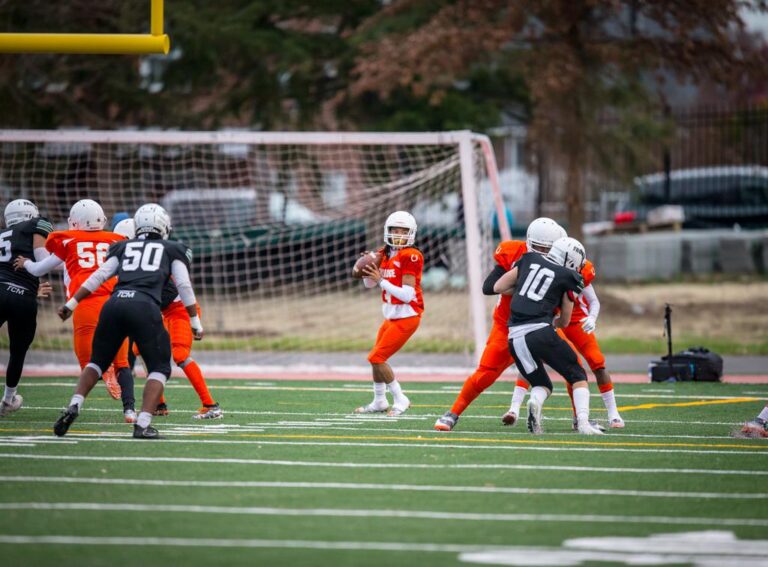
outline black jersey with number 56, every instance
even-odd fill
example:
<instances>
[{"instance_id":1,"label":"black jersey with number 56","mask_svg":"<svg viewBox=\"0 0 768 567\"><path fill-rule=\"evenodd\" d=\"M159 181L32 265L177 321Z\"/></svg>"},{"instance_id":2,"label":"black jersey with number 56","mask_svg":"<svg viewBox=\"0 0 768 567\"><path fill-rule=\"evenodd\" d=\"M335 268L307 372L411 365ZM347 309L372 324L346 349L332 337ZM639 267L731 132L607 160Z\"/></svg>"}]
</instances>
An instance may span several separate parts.
<instances>
[{"instance_id":1,"label":"black jersey with number 56","mask_svg":"<svg viewBox=\"0 0 768 567\"><path fill-rule=\"evenodd\" d=\"M0 229L0 282L4 282L17 285L37 294L39 279L25 270L14 270L13 261L16 257L21 256L34 260L33 238L36 233L45 238L52 232L53 228L50 222L42 216L17 223L8 228Z\"/></svg>"},{"instance_id":2,"label":"black jersey with number 56","mask_svg":"<svg viewBox=\"0 0 768 567\"><path fill-rule=\"evenodd\" d=\"M134 239L120 241L111 245L107 255L107 260L113 256L118 260L117 283L114 288L113 295L125 297L128 292L140 292L148 296L160 306L163 288L170 279L172 261L179 260L189 269L191 258L191 252L186 245L179 242L156 239Z\"/></svg>"},{"instance_id":3,"label":"black jersey with number 56","mask_svg":"<svg viewBox=\"0 0 768 567\"><path fill-rule=\"evenodd\" d=\"M564 293L571 292L577 296L583 289L583 280L580 274L562 266L554 263L541 254L533 252L527 252L513 265L519 270L511 306L511 315L508 325L511 326L552 321L555 310L560 304Z\"/></svg>"}]
</instances>

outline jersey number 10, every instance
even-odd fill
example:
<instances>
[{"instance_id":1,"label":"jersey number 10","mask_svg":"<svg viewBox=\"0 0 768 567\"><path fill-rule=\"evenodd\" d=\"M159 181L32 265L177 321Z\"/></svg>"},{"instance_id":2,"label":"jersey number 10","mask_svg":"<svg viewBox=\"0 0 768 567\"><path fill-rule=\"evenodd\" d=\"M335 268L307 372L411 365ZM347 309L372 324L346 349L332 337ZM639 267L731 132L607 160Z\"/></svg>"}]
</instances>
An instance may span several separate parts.
<instances>
[{"instance_id":1,"label":"jersey number 10","mask_svg":"<svg viewBox=\"0 0 768 567\"><path fill-rule=\"evenodd\" d=\"M553 271L538 264L531 264L528 274L520 291L520 295L528 298L534 301L539 301L544 298L555 277L555 273Z\"/></svg>"},{"instance_id":2,"label":"jersey number 10","mask_svg":"<svg viewBox=\"0 0 768 567\"><path fill-rule=\"evenodd\" d=\"M162 245L158 243L146 242L131 242L126 245L122 266L123 271L134 271L140 268L143 271L152 272L158 270L161 264L164 249Z\"/></svg>"}]
</instances>

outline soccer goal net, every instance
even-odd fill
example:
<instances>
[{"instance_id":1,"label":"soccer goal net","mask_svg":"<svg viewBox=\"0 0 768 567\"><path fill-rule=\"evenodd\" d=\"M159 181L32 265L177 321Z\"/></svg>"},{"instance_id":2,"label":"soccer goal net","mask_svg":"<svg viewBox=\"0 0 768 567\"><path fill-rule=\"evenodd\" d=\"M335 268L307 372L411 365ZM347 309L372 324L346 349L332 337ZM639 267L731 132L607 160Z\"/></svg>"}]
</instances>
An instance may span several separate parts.
<instances>
[{"instance_id":1,"label":"soccer goal net","mask_svg":"<svg viewBox=\"0 0 768 567\"><path fill-rule=\"evenodd\" d=\"M294 360L287 352L366 352L372 345L382 317L380 295L349 276L359 252L383 246L383 222L395 210L409 210L419 222L416 243L425 256L423 285L426 308L420 329L408 343L407 352L465 352L468 362L483 345L491 308L481 292L481 281L491 264L496 235L492 234L492 219L501 201L492 149L487 138L467 132L423 133L307 133L72 131L0 131L0 188L5 202L22 196L33 200L58 229L65 229L70 206L82 197L98 200L110 221L123 212L132 216L138 205L159 202L172 215L173 238L185 241L194 251L192 278L203 314L206 338L196 349L260 353L261 362ZM55 310L64 296L60 275L52 274L55 298L42 302L35 348L40 351L69 351L72 327L57 320ZM499 224L503 233L509 231L503 213Z\"/></svg>"}]
</instances>

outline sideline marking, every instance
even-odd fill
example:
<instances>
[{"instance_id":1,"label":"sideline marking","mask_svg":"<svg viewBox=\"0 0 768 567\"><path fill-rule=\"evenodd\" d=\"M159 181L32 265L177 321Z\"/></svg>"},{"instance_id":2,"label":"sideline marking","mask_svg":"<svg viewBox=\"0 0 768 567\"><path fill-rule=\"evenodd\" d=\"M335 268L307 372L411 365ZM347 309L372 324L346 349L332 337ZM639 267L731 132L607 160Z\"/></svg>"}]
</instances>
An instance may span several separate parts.
<instances>
[{"instance_id":1,"label":"sideline marking","mask_svg":"<svg viewBox=\"0 0 768 567\"><path fill-rule=\"evenodd\" d=\"M1 482L30 483L47 483L140 486L160 486L236 488L276 488L366 490L469 493L505 494L600 496L668 498L723 499L744 500L761 500L768 499L768 493L733 493L625 490L613 489L567 489L482 486L440 485L357 483L323 482L238 481L207 481L132 479L80 477L22 476L0 476Z\"/></svg>"},{"instance_id":2,"label":"sideline marking","mask_svg":"<svg viewBox=\"0 0 768 567\"><path fill-rule=\"evenodd\" d=\"M11 458L37 460L62 460L83 461L142 462L221 464L233 464L336 468L386 469L432 469L436 467L452 469L489 469L549 471L598 472L613 474L620 473L683 474L750 476L768 476L768 470L758 470L700 469L682 468L626 468L546 465L502 464L459 464L455 463L443 464L403 463L364 463L342 462L276 460L231 458L158 457L112 456L85 456L24 454L12 453L0 453L0 458Z\"/></svg>"},{"instance_id":3,"label":"sideline marking","mask_svg":"<svg viewBox=\"0 0 768 567\"><path fill-rule=\"evenodd\" d=\"M0 502L0 510L46 511L55 510L126 512L181 513L188 514L225 514L238 515L361 518L395 518L441 520L506 522L513 521L548 522L661 524L668 525L698 525L754 527L768 527L768 519L758 518L724 518L622 515L542 514L536 514L445 512L425 510L311 508L248 507L218 506L117 503L69 502Z\"/></svg>"}]
</instances>

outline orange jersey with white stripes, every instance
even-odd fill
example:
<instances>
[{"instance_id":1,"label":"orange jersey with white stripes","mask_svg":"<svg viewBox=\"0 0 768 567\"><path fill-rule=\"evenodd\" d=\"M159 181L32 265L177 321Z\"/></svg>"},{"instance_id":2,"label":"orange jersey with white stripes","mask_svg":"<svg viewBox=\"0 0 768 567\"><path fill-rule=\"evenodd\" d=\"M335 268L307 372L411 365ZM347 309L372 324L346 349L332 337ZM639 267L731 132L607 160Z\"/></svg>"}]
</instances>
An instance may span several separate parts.
<instances>
[{"instance_id":1,"label":"orange jersey with white stripes","mask_svg":"<svg viewBox=\"0 0 768 567\"><path fill-rule=\"evenodd\" d=\"M588 315L589 304L582 293L577 298L572 312L572 316L569 324L573 324L579 322ZM582 276L584 283L584 288L590 285L596 276L596 272L594 266L591 261L586 260L583 268L580 273Z\"/></svg>"},{"instance_id":2,"label":"orange jersey with white stripes","mask_svg":"<svg viewBox=\"0 0 768 567\"><path fill-rule=\"evenodd\" d=\"M525 241L513 240L507 240L500 243L494 253L494 261L508 272L513 265L521 256L527 252L527 246ZM498 301L493 313L494 322L506 327L508 323L510 315L510 308L512 296L506 295L499 295Z\"/></svg>"},{"instance_id":3,"label":"orange jersey with white stripes","mask_svg":"<svg viewBox=\"0 0 768 567\"><path fill-rule=\"evenodd\" d=\"M53 232L48 236L45 246L48 251L64 261L69 279L67 294L69 298L77 291L89 276L93 273L105 262L108 249L112 243L126 239L121 235L106 231L94 231L69 230ZM90 295L99 296L111 294L116 282L116 277L112 277Z\"/></svg>"},{"instance_id":4,"label":"orange jersey with white stripes","mask_svg":"<svg viewBox=\"0 0 768 567\"><path fill-rule=\"evenodd\" d=\"M418 249L411 247L408 247L392 251L388 258L384 249L380 250L383 258L379 267L382 277L397 287L402 287L403 275L413 275L415 279L415 297L410 303L406 304L390 294L385 290L382 291L382 300L384 304L384 316L388 319L398 319L421 314L424 310L424 304L421 285L422 274L424 261L422 253Z\"/></svg>"}]
</instances>

